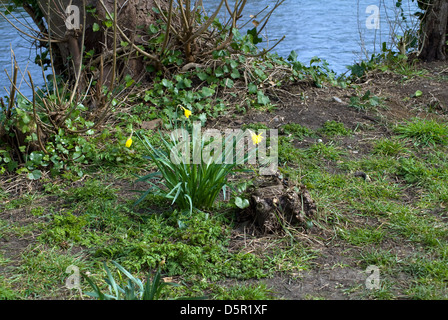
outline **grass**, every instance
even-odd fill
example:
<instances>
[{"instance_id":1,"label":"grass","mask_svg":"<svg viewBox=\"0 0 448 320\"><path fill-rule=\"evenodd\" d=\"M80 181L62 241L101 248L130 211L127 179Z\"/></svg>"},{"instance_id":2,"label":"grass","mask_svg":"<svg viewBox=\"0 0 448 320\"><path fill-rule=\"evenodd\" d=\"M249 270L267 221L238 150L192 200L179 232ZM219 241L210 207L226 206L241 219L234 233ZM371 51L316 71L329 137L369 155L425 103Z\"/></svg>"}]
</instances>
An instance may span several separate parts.
<instances>
[{"instance_id":1,"label":"grass","mask_svg":"<svg viewBox=\"0 0 448 320\"><path fill-rule=\"evenodd\" d=\"M405 123L398 125L394 128L395 132L399 133L401 137L410 138L414 140L415 145L429 146L430 145L434 146L437 144L447 145L448 141L448 126L446 123L442 123L432 120L415 118Z\"/></svg>"},{"instance_id":2,"label":"grass","mask_svg":"<svg viewBox=\"0 0 448 320\"><path fill-rule=\"evenodd\" d=\"M294 123L290 123L283 126L282 127L284 131L285 134L290 134L297 138L302 139L305 137L311 137L315 136L315 133L310 129L306 127L299 124Z\"/></svg>"},{"instance_id":3,"label":"grass","mask_svg":"<svg viewBox=\"0 0 448 320\"><path fill-rule=\"evenodd\" d=\"M350 130L346 129L343 123L332 120L330 121L326 121L323 126L319 131L319 132L324 134L325 135L330 137L337 136L346 136L350 134Z\"/></svg>"},{"instance_id":4,"label":"grass","mask_svg":"<svg viewBox=\"0 0 448 320\"><path fill-rule=\"evenodd\" d=\"M80 298L77 291L68 292L62 280L66 278L65 269L70 265L76 265L89 272L99 285L106 274L100 262L114 260L141 279L163 261L162 276L182 280L182 287L166 288L166 297L199 296L206 295L214 299L275 299L276 293L267 286L270 277L279 272L291 274L310 269L320 253L299 242L293 242L287 237L272 243L261 250L255 249L248 252L232 249L233 212L228 206L216 207L213 214L195 210L183 229L178 227L176 214L163 197L152 195L133 207L138 196L129 191L123 196L123 188L107 182L125 172L115 172L108 176L103 173L74 187L52 188L43 194L26 195L8 202L5 209L26 212L39 221L22 225L2 219L1 237L5 238L22 237L34 237L37 245L24 250L19 259L21 264L0 279L0 293L3 298L36 299L58 296ZM355 258L362 266L375 265L381 269L381 288L370 293L357 286L343 290L348 295L359 295L367 299L394 299L398 294L417 299L446 298L447 293L445 280L448 273L446 262L448 231L444 216L433 212L434 207L444 207L447 203L442 187L448 182L445 145L436 145L434 151L426 153L406 139L419 139L415 136L385 138L372 143L372 152L354 160L336 140L343 135L335 135L335 141L330 143L316 143L304 149L296 149L287 138L280 137L280 155L286 163L295 164L287 169L298 177L309 189L318 206L319 215L314 220L315 225L334 232L337 240L355 247L358 253ZM406 242L409 248L419 247L419 253L404 256L387 245L388 241ZM237 283L229 288L215 283L227 279L237 281L264 280L248 286ZM417 196L406 204L402 202L403 195L412 188ZM363 169L373 181L366 181L350 174ZM59 195L62 199L50 207L40 200ZM297 135L311 133L298 127L284 128ZM1 256L0 267L11 264L11 257ZM329 168L337 169L339 173L328 173ZM89 291L87 284L83 283L82 291ZM11 277L15 278L13 287L8 282ZM34 204L31 199L40 199L39 205ZM407 283L397 280L401 277L408 279Z\"/></svg>"},{"instance_id":5,"label":"grass","mask_svg":"<svg viewBox=\"0 0 448 320\"><path fill-rule=\"evenodd\" d=\"M374 155L375 154L395 157L406 153L407 150L406 145L403 141L398 140L394 139L384 138L379 140L374 144L373 151Z\"/></svg>"},{"instance_id":6,"label":"grass","mask_svg":"<svg viewBox=\"0 0 448 320\"><path fill-rule=\"evenodd\" d=\"M448 299L448 255L448 150L447 126L444 121L410 117L406 120L376 123L363 130L362 126L352 132L343 122L331 121L323 122L320 128L312 130L305 125L290 123L282 126L279 138L279 169L284 176L306 186L317 205L317 215L311 219L315 228L294 233L293 237L282 235L255 237L244 231L238 231L237 207L219 196L213 208L198 210L193 208L190 217L179 226L180 209L171 205L172 199L150 193L135 206L140 195L132 190L147 190L136 183L133 173L144 175L152 173L157 167L152 163L139 162L139 167L105 165L91 169L83 179L68 175L60 179L47 178L33 192L17 194L0 189L0 299L78 299L87 297L65 287L67 266L76 265L84 272L106 293L104 262L116 261L137 278L143 280L161 265L161 277L181 285L165 288L163 298L197 297L202 296L212 299L230 299L253 300L288 297L289 291L279 289L277 275L285 280L285 286L308 280L304 275L308 271L335 271L346 268L362 271L372 264L380 270L380 288L368 291L363 283L303 293L303 299L326 299L329 291L351 299ZM363 143L360 153L354 158L346 142L348 138L351 146ZM363 96L363 112L372 107L372 96ZM295 142L307 137L317 141L297 148ZM269 128L263 123L253 123L243 127L255 130ZM159 147L162 141L152 134L151 143ZM82 293L92 290L84 280L81 284ZM354 174L361 171L369 176L368 180ZM238 185L238 176L231 176L232 183ZM141 144L136 150L144 150Z\"/></svg>"}]
</instances>

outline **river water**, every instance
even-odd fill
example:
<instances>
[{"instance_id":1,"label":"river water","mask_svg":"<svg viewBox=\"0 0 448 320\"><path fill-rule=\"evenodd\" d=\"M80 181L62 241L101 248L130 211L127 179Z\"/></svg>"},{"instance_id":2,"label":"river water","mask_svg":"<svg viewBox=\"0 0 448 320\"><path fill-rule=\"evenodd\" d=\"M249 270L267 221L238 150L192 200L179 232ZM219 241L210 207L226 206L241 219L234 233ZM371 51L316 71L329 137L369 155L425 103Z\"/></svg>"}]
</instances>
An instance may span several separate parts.
<instances>
[{"instance_id":1,"label":"river water","mask_svg":"<svg viewBox=\"0 0 448 320\"><path fill-rule=\"evenodd\" d=\"M390 42L391 29L400 35L404 26L397 14L395 4L396 0L335 0L331 1L317 0L286 0L280 7L276 9L263 33L265 40L262 45L273 45L280 37L287 36L274 50L281 56L287 57L293 49L301 62L306 63L315 56L327 60L332 68L336 73L341 74L347 71L346 66L358 61L375 52L379 52L382 42ZM0 17L0 38L2 42L0 49L0 97L6 94L4 87L9 87L9 81L5 73L6 68L11 75L11 47L14 51L19 65L22 71L30 70L36 84L40 85L44 84L41 69L33 63L37 50L32 48L31 42L21 35L2 17ZM248 0L240 22L248 21L250 15L254 15L267 6L271 8L276 1L270 0ZM416 4L410 0L403 0L403 6L406 16L410 22L411 14L416 11ZM211 11L220 0L203 0L204 6L207 11ZM21 21L33 27L32 23L22 9L17 14ZM29 96L31 91L26 84L22 82L21 87L25 95ZM371 18L375 18L375 6L379 11L379 23L375 25ZM5 10L1 5L9 2L7 0L0 0L0 9ZM259 19L264 15L258 15Z\"/></svg>"}]
</instances>

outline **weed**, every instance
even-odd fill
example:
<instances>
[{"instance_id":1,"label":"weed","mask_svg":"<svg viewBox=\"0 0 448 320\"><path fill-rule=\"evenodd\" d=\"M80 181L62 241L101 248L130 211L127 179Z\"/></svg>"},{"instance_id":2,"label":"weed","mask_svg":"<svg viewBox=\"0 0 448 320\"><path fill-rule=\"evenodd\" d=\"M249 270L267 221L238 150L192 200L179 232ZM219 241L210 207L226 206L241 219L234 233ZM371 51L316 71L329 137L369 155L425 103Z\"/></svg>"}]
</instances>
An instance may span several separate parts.
<instances>
[{"instance_id":1,"label":"weed","mask_svg":"<svg viewBox=\"0 0 448 320\"><path fill-rule=\"evenodd\" d=\"M368 228L362 227L364 228L357 228L344 230L340 229L340 234L341 238L352 244L357 246L362 245L380 244L383 240L385 236L385 232L376 228Z\"/></svg>"},{"instance_id":2,"label":"weed","mask_svg":"<svg viewBox=\"0 0 448 320\"><path fill-rule=\"evenodd\" d=\"M354 96L350 97L350 102L349 106L363 111L375 110L379 107L384 107L384 105L382 99L377 96L372 95L369 89L365 94L359 97L358 96Z\"/></svg>"},{"instance_id":3,"label":"weed","mask_svg":"<svg viewBox=\"0 0 448 320\"><path fill-rule=\"evenodd\" d=\"M61 281L61 276L64 278L68 276L65 272L68 265L75 265L81 268L85 267L85 262L78 256L72 255L70 251L63 251L54 247L37 246L26 250L21 254L21 264L14 270L17 275L16 280L20 281L25 277L27 286L18 288L17 292L22 297L29 299L40 299L46 296L62 296L66 293L66 289Z\"/></svg>"},{"instance_id":4,"label":"weed","mask_svg":"<svg viewBox=\"0 0 448 320\"><path fill-rule=\"evenodd\" d=\"M319 131L319 132L324 134L330 137L337 136L346 136L350 134L350 130L346 129L343 123L331 120L332 121L326 121L323 126Z\"/></svg>"},{"instance_id":5,"label":"weed","mask_svg":"<svg viewBox=\"0 0 448 320\"><path fill-rule=\"evenodd\" d=\"M326 144L324 143L318 143L314 144L306 150L306 154L310 157L323 158L328 160L332 160L334 161L339 160L343 152L337 147L336 147L331 143Z\"/></svg>"},{"instance_id":6,"label":"weed","mask_svg":"<svg viewBox=\"0 0 448 320\"><path fill-rule=\"evenodd\" d=\"M430 175L430 171L426 165L420 161L419 161L414 158L400 158L397 173L405 179L409 183L424 183L428 179Z\"/></svg>"},{"instance_id":7,"label":"weed","mask_svg":"<svg viewBox=\"0 0 448 320\"><path fill-rule=\"evenodd\" d=\"M117 197L115 193L117 191L109 186L104 186L100 181L96 180L89 180L82 186L76 187L68 189L65 193L65 197L68 201L73 202L89 202L93 200L93 199L106 201L109 200L115 200Z\"/></svg>"},{"instance_id":8,"label":"weed","mask_svg":"<svg viewBox=\"0 0 448 320\"><path fill-rule=\"evenodd\" d=\"M69 212L63 215L59 214L53 216L53 220L51 224L39 237L41 241L50 243L55 244L62 244L68 242L66 241L80 242L82 238L83 230L87 223L86 218L76 216Z\"/></svg>"},{"instance_id":9,"label":"weed","mask_svg":"<svg viewBox=\"0 0 448 320\"><path fill-rule=\"evenodd\" d=\"M314 132L310 129L299 124L295 123L292 123L282 126L285 134L291 134L295 137L301 139L305 137L310 137L315 136Z\"/></svg>"}]
</instances>

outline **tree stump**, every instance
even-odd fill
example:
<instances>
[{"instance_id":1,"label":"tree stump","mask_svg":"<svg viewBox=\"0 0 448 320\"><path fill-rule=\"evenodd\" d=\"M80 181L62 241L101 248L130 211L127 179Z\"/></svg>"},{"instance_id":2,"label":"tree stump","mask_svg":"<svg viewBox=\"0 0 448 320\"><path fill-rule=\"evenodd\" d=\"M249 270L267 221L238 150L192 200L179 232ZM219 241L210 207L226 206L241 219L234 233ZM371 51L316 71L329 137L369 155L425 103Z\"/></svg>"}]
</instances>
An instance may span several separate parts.
<instances>
[{"instance_id":1,"label":"tree stump","mask_svg":"<svg viewBox=\"0 0 448 320\"><path fill-rule=\"evenodd\" d=\"M290 183L275 176L273 176L255 186L250 199L250 216L263 233L268 234L281 232L285 226L300 227L307 227L307 221L316 214L316 206L305 186L302 185L298 187Z\"/></svg>"}]
</instances>

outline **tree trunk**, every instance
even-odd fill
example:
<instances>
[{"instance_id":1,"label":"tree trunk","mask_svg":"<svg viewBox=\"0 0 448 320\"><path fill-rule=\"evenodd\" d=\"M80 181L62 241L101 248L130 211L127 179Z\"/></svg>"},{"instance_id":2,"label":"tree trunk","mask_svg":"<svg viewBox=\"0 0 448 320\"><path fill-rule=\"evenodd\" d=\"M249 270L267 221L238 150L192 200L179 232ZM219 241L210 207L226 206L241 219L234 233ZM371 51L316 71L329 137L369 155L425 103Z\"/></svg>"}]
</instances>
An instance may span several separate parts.
<instances>
[{"instance_id":1,"label":"tree trunk","mask_svg":"<svg viewBox=\"0 0 448 320\"><path fill-rule=\"evenodd\" d=\"M421 48L421 52L419 56L422 60L428 61L441 60L446 60L447 56L447 45L446 43L447 39L446 35L448 32L448 0L434 0L427 10L425 19L424 19L421 30L422 34Z\"/></svg>"},{"instance_id":2,"label":"tree trunk","mask_svg":"<svg viewBox=\"0 0 448 320\"><path fill-rule=\"evenodd\" d=\"M104 63L101 74L105 84L112 76L112 54L114 46L113 27L106 31L103 22L107 20L107 12L114 14L114 2L117 1L118 25L128 38L136 45L142 44L141 40L149 25L156 22L155 12L151 9L155 7L155 0L84 0L43 0L38 2L45 18L50 38L57 41L52 45L55 66L57 74L65 74L72 78L76 78L78 68L82 63L82 35L85 30L84 44L86 53L94 49L95 56L102 55ZM141 54L140 57L128 56L118 62L118 70L125 75L129 75L135 79L139 78L146 69ZM76 22L69 17L73 12L66 13L68 5L73 5L79 8L79 29L68 28L66 22ZM124 40L118 32L117 48L120 48L120 40ZM100 27L100 31L94 31L95 22ZM167 0L157 0L163 7ZM88 12L87 8L95 8L94 14ZM86 3L87 9L82 5Z\"/></svg>"}]
</instances>

